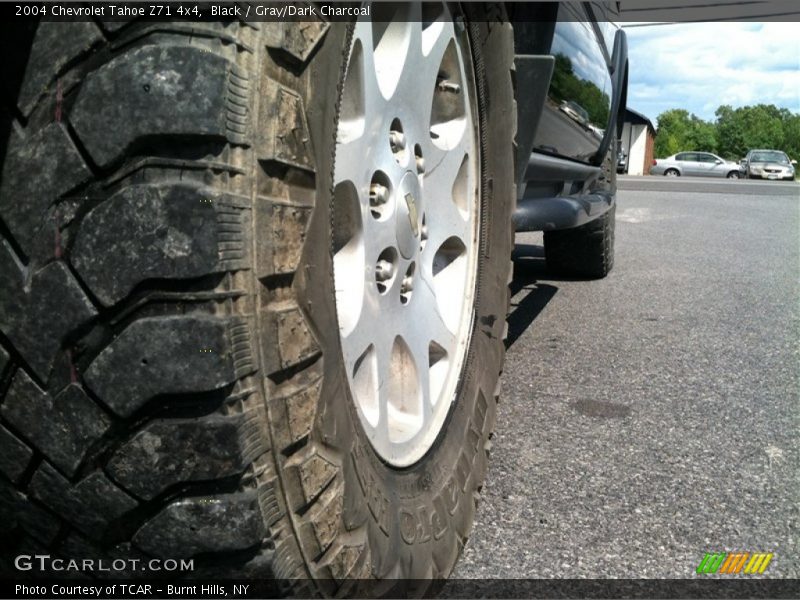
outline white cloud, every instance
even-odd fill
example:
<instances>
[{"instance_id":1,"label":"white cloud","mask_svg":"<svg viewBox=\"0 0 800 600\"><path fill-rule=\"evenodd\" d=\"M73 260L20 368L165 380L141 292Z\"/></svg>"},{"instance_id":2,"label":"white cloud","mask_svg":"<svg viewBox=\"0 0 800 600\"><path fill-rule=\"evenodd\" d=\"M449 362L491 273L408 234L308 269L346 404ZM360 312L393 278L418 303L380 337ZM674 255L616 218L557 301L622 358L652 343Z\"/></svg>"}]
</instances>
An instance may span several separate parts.
<instances>
[{"instance_id":1,"label":"white cloud","mask_svg":"<svg viewBox=\"0 0 800 600\"><path fill-rule=\"evenodd\" d=\"M716 108L724 103L736 107L756 103L774 104L800 113L800 23L774 23L716 22L712 23L687 23L628 28L630 71L628 105L654 120L663 111L672 108L684 108L707 120L713 120Z\"/></svg>"},{"instance_id":2,"label":"white cloud","mask_svg":"<svg viewBox=\"0 0 800 600\"><path fill-rule=\"evenodd\" d=\"M555 31L555 36L553 47L553 54L563 53L571 57L573 61L572 65L579 76L595 83L605 92L609 92L610 81L608 73L602 64L598 64L597 55L599 50L594 40L594 32L588 23L579 21L564 21L557 24Z\"/></svg>"}]
</instances>

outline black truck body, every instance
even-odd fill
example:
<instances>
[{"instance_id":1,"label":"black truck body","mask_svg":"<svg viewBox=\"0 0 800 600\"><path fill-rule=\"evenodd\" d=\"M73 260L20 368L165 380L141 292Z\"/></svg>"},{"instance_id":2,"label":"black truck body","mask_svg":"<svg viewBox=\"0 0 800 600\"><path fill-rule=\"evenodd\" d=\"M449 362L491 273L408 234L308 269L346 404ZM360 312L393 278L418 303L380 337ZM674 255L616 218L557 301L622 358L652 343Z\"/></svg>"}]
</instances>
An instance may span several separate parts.
<instances>
[{"instance_id":1,"label":"black truck body","mask_svg":"<svg viewBox=\"0 0 800 600\"><path fill-rule=\"evenodd\" d=\"M518 201L514 218L517 231L558 230L580 226L599 218L614 205L616 164L616 142L620 134L626 101L628 66L626 37L624 31L611 24L615 14L607 4L584 2L580 3L539 3L520 5L513 4L508 8L514 22L517 81L518 122L516 172L518 187Z\"/></svg>"}]
</instances>

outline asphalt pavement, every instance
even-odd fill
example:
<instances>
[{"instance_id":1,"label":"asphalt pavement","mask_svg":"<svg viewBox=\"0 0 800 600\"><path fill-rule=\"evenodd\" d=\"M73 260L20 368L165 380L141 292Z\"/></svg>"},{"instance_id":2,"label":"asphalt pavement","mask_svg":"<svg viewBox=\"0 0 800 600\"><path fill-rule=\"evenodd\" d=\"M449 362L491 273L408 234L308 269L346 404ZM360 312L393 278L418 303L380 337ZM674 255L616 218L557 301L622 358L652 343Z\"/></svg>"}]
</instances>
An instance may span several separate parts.
<instances>
[{"instance_id":1,"label":"asphalt pavement","mask_svg":"<svg viewBox=\"0 0 800 600\"><path fill-rule=\"evenodd\" d=\"M692 578L705 552L727 551L774 552L766 577L800 577L798 542L800 506L800 185L792 183L621 177L617 212L616 263L609 277L595 282L556 278L545 269L541 234L518 234L509 325L509 344L490 469L473 531L454 578Z\"/></svg>"}]
</instances>

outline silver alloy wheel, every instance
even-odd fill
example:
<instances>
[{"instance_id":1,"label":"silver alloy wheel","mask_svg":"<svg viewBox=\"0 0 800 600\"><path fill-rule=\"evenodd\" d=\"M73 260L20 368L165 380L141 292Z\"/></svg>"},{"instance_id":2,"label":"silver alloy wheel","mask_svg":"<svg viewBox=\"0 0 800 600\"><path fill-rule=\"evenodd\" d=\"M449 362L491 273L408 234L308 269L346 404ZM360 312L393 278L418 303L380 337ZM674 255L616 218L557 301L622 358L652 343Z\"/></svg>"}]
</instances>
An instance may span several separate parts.
<instances>
[{"instance_id":1,"label":"silver alloy wheel","mask_svg":"<svg viewBox=\"0 0 800 600\"><path fill-rule=\"evenodd\" d=\"M467 36L461 21L454 21L443 3L436 15L420 14L420 4L385 5L372 4L372 20L356 22L342 93L334 169L333 241L335 294L340 337L349 385L362 425L376 452L387 462L398 467L410 466L424 456L440 433L455 396L472 328L479 235L479 163L475 111L477 106ZM393 9L394 14L375 14Z\"/></svg>"}]
</instances>

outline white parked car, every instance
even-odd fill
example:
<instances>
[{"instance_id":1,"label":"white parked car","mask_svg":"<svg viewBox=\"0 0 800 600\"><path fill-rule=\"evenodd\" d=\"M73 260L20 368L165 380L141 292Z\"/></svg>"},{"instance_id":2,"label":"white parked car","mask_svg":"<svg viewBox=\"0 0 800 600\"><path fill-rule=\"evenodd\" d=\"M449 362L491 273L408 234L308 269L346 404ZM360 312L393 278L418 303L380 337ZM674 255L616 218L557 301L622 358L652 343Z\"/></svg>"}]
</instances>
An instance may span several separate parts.
<instances>
[{"instance_id":1,"label":"white parked car","mask_svg":"<svg viewBox=\"0 0 800 600\"><path fill-rule=\"evenodd\" d=\"M727 161L716 155L705 152L682 152L663 159L654 160L650 171L650 175L681 176L699 176L724 177L735 179L740 178L740 167L738 163Z\"/></svg>"}]
</instances>

